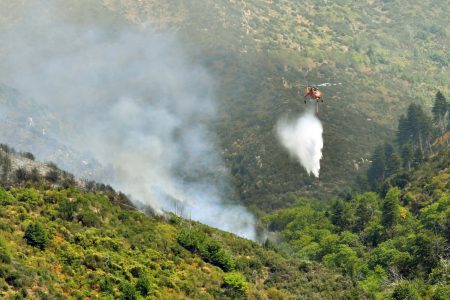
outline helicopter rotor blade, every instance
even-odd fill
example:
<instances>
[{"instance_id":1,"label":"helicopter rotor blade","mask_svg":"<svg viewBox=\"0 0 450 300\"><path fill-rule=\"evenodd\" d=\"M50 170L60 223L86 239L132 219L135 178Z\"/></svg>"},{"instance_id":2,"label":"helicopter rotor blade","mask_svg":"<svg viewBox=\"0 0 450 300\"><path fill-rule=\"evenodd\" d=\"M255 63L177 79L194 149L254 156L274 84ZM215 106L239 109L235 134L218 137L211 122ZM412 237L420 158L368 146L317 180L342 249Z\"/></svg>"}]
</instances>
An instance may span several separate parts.
<instances>
[{"instance_id":1,"label":"helicopter rotor blade","mask_svg":"<svg viewBox=\"0 0 450 300\"><path fill-rule=\"evenodd\" d=\"M342 85L342 83L321 83L323 84L319 84L315 86L327 86L325 87L333 86Z\"/></svg>"},{"instance_id":2,"label":"helicopter rotor blade","mask_svg":"<svg viewBox=\"0 0 450 300\"><path fill-rule=\"evenodd\" d=\"M340 83L328 83L314 84L304 85L300 85L298 86L305 87L326 87L342 85L342 83L338 82Z\"/></svg>"}]
</instances>

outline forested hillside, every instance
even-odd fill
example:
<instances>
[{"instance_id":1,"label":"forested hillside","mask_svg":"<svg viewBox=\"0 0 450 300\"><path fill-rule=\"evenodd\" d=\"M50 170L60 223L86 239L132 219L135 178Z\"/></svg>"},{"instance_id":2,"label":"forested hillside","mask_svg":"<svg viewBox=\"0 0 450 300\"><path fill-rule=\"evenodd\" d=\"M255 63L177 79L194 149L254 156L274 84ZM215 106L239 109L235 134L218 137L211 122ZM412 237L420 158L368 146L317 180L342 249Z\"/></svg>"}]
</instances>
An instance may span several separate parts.
<instances>
[{"instance_id":1,"label":"forested hillside","mask_svg":"<svg viewBox=\"0 0 450 300\"><path fill-rule=\"evenodd\" d=\"M430 105L437 89L448 95L449 5L444 1L345 1L211 1L207 0L183 1L97 1L66 1L58 16L67 22L82 24L100 24L115 27L136 26L138 30L176 33L192 60L206 66L213 76L219 102L218 119L215 123L226 162L231 171L242 201L248 205L268 211L275 207L288 205L286 193L329 199L344 186L351 186L354 179L365 172L371 151L379 140L388 140L399 114L412 102ZM305 109L300 99L304 89L298 85L322 82L343 82L342 86L325 89L325 102L322 106L320 116L324 124L325 144L320 181L312 179L278 147L273 129L278 119L284 116L296 116ZM10 13L0 19L1 24L8 26L26 18L28 11L23 9L25 1L1 1L2 8Z\"/></svg>"},{"instance_id":2,"label":"forested hillside","mask_svg":"<svg viewBox=\"0 0 450 300\"><path fill-rule=\"evenodd\" d=\"M382 299L447 299L450 292L449 280L450 204L450 178L449 117L448 112L450 108L446 99L441 93L437 93L433 107L433 118L423 111L422 107L414 104L410 105L406 114L400 117L396 139L393 144L385 143L374 150L371 163L367 173L367 181L360 179L361 190L374 192L340 195L327 204L296 197L292 194L292 200L295 204L293 208L279 210L265 217L270 230L281 232L280 240L288 253L301 260L321 262L332 269L337 270L350 277L357 286L363 289L369 298Z\"/></svg>"},{"instance_id":3,"label":"forested hillside","mask_svg":"<svg viewBox=\"0 0 450 300\"><path fill-rule=\"evenodd\" d=\"M198 0L186 1L126 0L0 1L0 56L4 66L0 70L0 298L10 299L449 299L450 289L450 151L450 75L450 7L447 0L288 1L252 0ZM324 95L318 114L323 126L324 146L319 178L312 177L282 148L275 134L278 121L297 118L313 106L303 103L304 85L327 83L339 84L322 88ZM207 216L226 228L248 227L259 244L190 220L191 213ZM114 190L111 186L71 175L65 167L84 177L108 180L120 173L118 187L129 188L130 195ZM41 164L32 150L49 162Z\"/></svg>"},{"instance_id":4,"label":"forested hillside","mask_svg":"<svg viewBox=\"0 0 450 300\"><path fill-rule=\"evenodd\" d=\"M447 69L449 61L448 48L450 44L448 28L450 11L445 1L370 1L358 3L350 1L297 2L253 1L193 1L188 4L174 1L161 6L154 1L145 1L138 5L130 3L112 3L107 6L117 12L124 12L127 19L145 26L156 24L161 28L174 29L199 55L198 60L207 65L217 79L221 105L219 129L222 144L241 196L246 203L269 210L280 205L287 205L285 200L273 205L288 192L325 198L351 184L358 173L355 162L363 173L368 165L364 162L378 140L387 140L400 112L412 101L430 105L437 89L448 93L449 80ZM297 85L306 83L343 82L343 87L325 89L326 101L320 117L324 124L325 144L320 181L312 180L292 161L287 158L277 145L273 129L278 119L286 115L296 115L304 110L300 99L303 89Z\"/></svg>"}]
</instances>

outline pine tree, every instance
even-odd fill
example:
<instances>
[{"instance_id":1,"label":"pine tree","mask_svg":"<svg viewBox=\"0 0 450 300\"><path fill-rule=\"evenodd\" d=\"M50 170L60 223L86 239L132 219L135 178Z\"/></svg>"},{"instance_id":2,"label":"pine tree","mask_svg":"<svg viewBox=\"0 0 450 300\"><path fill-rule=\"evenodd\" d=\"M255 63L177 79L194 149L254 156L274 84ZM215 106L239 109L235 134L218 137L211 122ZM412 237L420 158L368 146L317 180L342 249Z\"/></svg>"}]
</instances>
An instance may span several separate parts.
<instances>
[{"instance_id":1,"label":"pine tree","mask_svg":"<svg viewBox=\"0 0 450 300\"><path fill-rule=\"evenodd\" d=\"M432 109L433 116L433 120L437 126L441 134L445 132L448 122L448 116L447 116L449 108L449 104L448 104L446 99L443 94L439 91L438 91L435 97L435 101L434 105Z\"/></svg>"},{"instance_id":2,"label":"pine tree","mask_svg":"<svg viewBox=\"0 0 450 300\"><path fill-rule=\"evenodd\" d=\"M392 175L397 174L401 171L402 164L402 160L400 156L397 152L396 152L391 155L389 162L386 167L386 177L388 177Z\"/></svg>"},{"instance_id":3,"label":"pine tree","mask_svg":"<svg viewBox=\"0 0 450 300\"><path fill-rule=\"evenodd\" d=\"M414 152L411 144L406 144L402 147L401 152L401 157L403 161L403 167L406 168L408 169L406 170L410 170L412 165Z\"/></svg>"},{"instance_id":4,"label":"pine tree","mask_svg":"<svg viewBox=\"0 0 450 300\"><path fill-rule=\"evenodd\" d=\"M371 212L370 212L368 204L364 202L361 202L358 206L356 210L356 213L357 217L355 223L354 230L358 232L363 230L370 219Z\"/></svg>"},{"instance_id":5,"label":"pine tree","mask_svg":"<svg viewBox=\"0 0 450 300\"><path fill-rule=\"evenodd\" d=\"M396 224L397 224L400 217L400 209L399 202L400 190L397 188L391 188L388 192L384 200L382 207L382 213L383 211L382 219L382 223L385 228L390 228Z\"/></svg>"},{"instance_id":6,"label":"pine tree","mask_svg":"<svg viewBox=\"0 0 450 300\"><path fill-rule=\"evenodd\" d=\"M29 245L40 248L42 250L43 250L47 247L49 240L49 239L48 235L46 231L40 223L32 223L30 224L29 224L25 231L24 236L24 237Z\"/></svg>"},{"instance_id":7,"label":"pine tree","mask_svg":"<svg viewBox=\"0 0 450 300\"><path fill-rule=\"evenodd\" d=\"M372 162L367 172L367 175L370 186L371 185L372 189L376 189L383 180L384 180L385 176L385 154L384 147L380 146L378 146L375 150L372 156Z\"/></svg>"},{"instance_id":8,"label":"pine tree","mask_svg":"<svg viewBox=\"0 0 450 300\"><path fill-rule=\"evenodd\" d=\"M407 123L406 125L407 129L407 133L412 144L419 148L424 153L428 152L430 145L431 136L432 130L432 123L430 118L426 115L421 106L415 104L411 104L408 109L407 118Z\"/></svg>"},{"instance_id":9,"label":"pine tree","mask_svg":"<svg viewBox=\"0 0 450 300\"><path fill-rule=\"evenodd\" d=\"M338 230L344 230L348 227L349 223L349 216L347 208L345 206L344 202L341 200L336 200L332 205L332 210L330 219L333 224L334 225L338 227Z\"/></svg>"},{"instance_id":10,"label":"pine tree","mask_svg":"<svg viewBox=\"0 0 450 300\"><path fill-rule=\"evenodd\" d=\"M420 148L417 148L414 154L413 161L413 167L416 167L421 164L424 160L423 152L422 152Z\"/></svg>"},{"instance_id":11,"label":"pine tree","mask_svg":"<svg viewBox=\"0 0 450 300\"><path fill-rule=\"evenodd\" d=\"M391 144L387 143L385 143L384 148L384 153L386 165L388 165L390 162L392 156L394 152L394 148Z\"/></svg>"},{"instance_id":12,"label":"pine tree","mask_svg":"<svg viewBox=\"0 0 450 300\"><path fill-rule=\"evenodd\" d=\"M406 116L405 115L401 115L403 116L400 116L399 121L397 135L397 140L400 145L403 145L411 141L411 133L408 126L408 120Z\"/></svg>"}]
</instances>

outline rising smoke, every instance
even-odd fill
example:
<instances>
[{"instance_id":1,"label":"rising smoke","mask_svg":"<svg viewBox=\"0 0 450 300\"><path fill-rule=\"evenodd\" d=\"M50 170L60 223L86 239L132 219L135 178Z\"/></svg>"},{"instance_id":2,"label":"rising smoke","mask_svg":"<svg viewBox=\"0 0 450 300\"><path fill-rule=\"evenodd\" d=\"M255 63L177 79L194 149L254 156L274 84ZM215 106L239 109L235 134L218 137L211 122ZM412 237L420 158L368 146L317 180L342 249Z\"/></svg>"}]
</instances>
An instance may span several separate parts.
<instances>
[{"instance_id":1,"label":"rising smoke","mask_svg":"<svg viewBox=\"0 0 450 300\"><path fill-rule=\"evenodd\" d=\"M251 239L255 238L254 217L242 206L225 203L230 194L224 194L224 190L230 190L227 180L228 173L221 160L214 136L207 124L216 116L213 83L205 69L198 65L191 63L174 34L129 28L108 28L92 25L70 23L55 18L65 14L54 6L48 6L54 1L43 1L45 7L33 5L26 9L20 21L0 32L0 39L6 43L0 50L3 71L0 71L0 81L19 90L22 94L49 108L55 116L61 120L67 128L72 128L75 134L66 136L64 128L46 128L47 132L79 152L89 154L104 166L113 170L114 178L110 184L128 194L139 205L150 205L157 211L183 211L184 215L210 225Z\"/></svg>"},{"instance_id":2,"label":"rising smoke","mask_svg":"<svg viewBox=\"0 0 450 300\"><path fill-rule=\"evenodd\" d=\"M292 121L282 120L277 125L277 134L282 145L289 151L290 155L296 158L310 175L312 173L315 177L319 177L320 165L320 161L322 157L323 139L322 135L323 131L322 125L319 119L314 114L313 110L308 110L296 120Z\"/></svg>"}]
</instances>

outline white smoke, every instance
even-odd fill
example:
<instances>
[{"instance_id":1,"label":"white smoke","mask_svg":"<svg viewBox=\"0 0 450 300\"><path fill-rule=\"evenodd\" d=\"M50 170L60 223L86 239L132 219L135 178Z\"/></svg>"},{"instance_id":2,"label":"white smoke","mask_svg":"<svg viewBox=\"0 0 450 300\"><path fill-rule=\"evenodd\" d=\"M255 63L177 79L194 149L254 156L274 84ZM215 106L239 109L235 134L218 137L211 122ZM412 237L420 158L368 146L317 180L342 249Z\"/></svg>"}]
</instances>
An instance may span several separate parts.
<instances>
[{"instance_id":1,"label":"white smoke","mask_svg":"<svg viewBox=\"0 0 450 300\"><path fill-rule=\"evenodd\" d=\"M21 93L48 107L56 117L63 121L65 128L46 128L46 134L60 140L78 152L89 154L103 165L113 170L114 180L108 183L132 197L137 204L151 205L156 211L166 210L179 212L182 206L184 215L207 224L251 239L255 239L254 218L244 207L223 201L233 196L223 192L230 189L227 181L228 173L219 155L220 151L215 145L215 138L208 125L216 115L213 82L204 68L191 62L174 35L169 33L156 33L149 30L140 31L135 28L111 28L71 23L56 19L65 13L58 8L48 6L54 1L44 1L45 7L30 7L18 23L0 31L0 39L5 43L0 48L2 67L0 71L0 81L14 87Z\"/></svg>"},{"instance_id":2,"label":"white smoke","mask_svg":"<svg viewBox=\"0 0 450 300\"><path fill-rule=\"evenodd\" d=\"M290 155L298 159L301 164L306 170L308 174L312 173L314 176L319 177L320 165L320 161L322 157L323 139L322 135L323 131L322 125L319 119L314 114L313 110L308 110L308 111L297 119L298 120L290 121L283 120L277 123L277 134L282 145L289 151Z\"/></svg>"}]
</instances>

